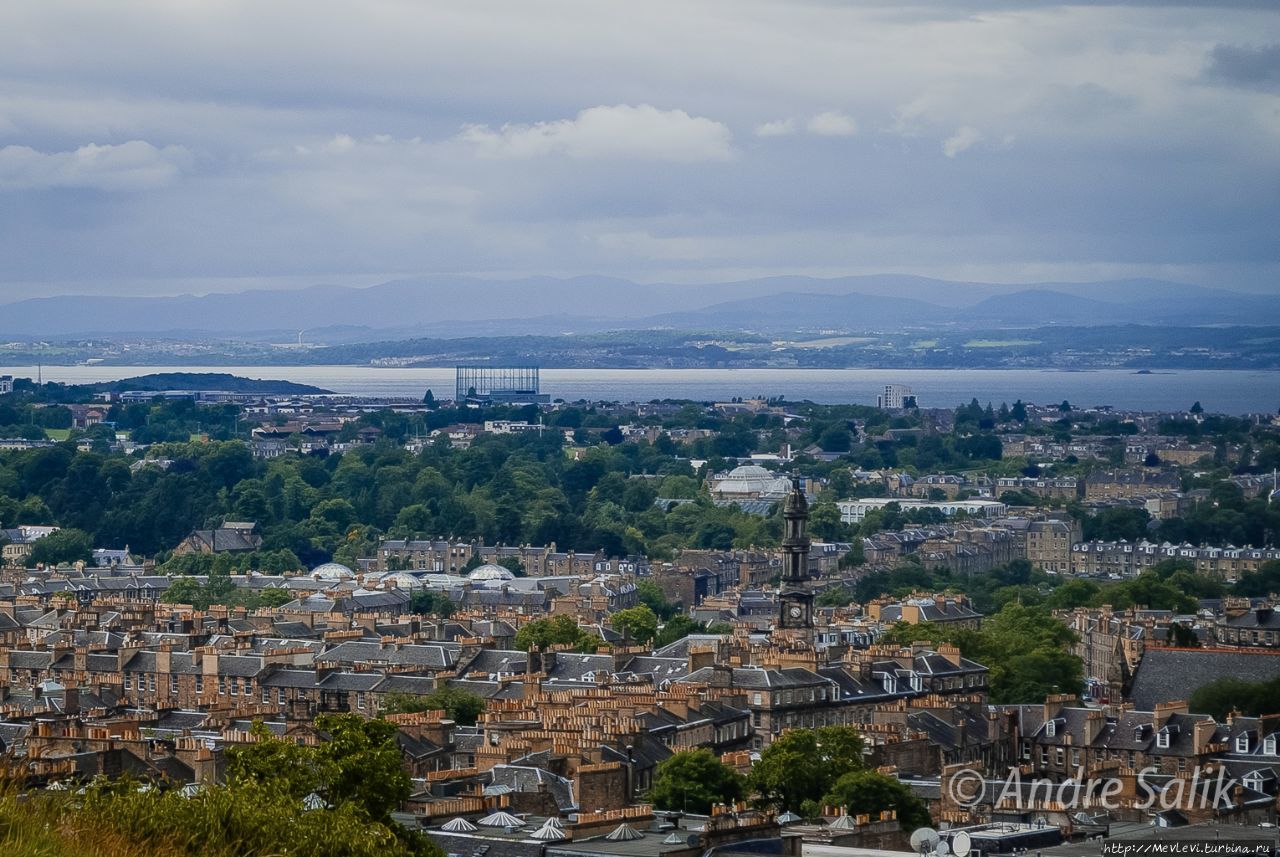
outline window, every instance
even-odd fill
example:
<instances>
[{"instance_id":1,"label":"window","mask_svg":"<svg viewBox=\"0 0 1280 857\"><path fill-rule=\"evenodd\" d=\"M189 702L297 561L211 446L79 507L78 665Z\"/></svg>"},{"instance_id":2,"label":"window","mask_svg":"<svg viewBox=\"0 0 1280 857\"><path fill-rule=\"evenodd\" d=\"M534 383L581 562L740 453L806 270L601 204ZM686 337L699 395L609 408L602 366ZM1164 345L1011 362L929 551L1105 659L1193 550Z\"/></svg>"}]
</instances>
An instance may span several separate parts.
<instances>
[{"instance_id":1,"label":"window","mask_svg":"<svg viewBox=\"0 0 1280 857\"><path fill-rule=\"evenodd\" d=\"M763 695L760 693L753 693L753 704L758 706L763 704Z\"/></svg>"},{"instance_id":2,"label":"window","mask_svg":"<svg viewBox=\"0 0 1280 857\"><path fill-rule=\"evenodd\" d=\"M198 674L195 678L195 689L197 694L203 693L204 688L203 675Z\"/></svg>"},{"instance_id":3,"label":"window","mask_svg":"<svg viewBox=\"0 0 1280 857\"><path fill-rule=\"evenodd\" d=\"M277 705L284 705L286 701L286 696L284 688L279 688L277 692Z\"/></svg>"},{"instance_id":4,"label":"window","mask_svg":"<svg viewBox=\"0 0 1280 857\"><path fill-rule=\"evenodd\" d=\"M238 684L236 679L232 678L229 683L229 695L237 695L238 691Z\"/></svg>"},{"instance_id":5,"label":"window","mask_svg":"<svg viewBox=\"0 0 1280 857\"><path fill-rule=\"evenodd\" d=\"M1249 750L1249 738L1248 733L1243 733L1237 737L1235 743L1235 750L1239 753L1247 753Z\"/></svg>"},{"instance_id":6,"label":"window","mask_svg":"<svg viewBox=\"0 0 1280 857\"><path fill-rule=\"evenodd\" d=\"M178 680L176 675L169 675L169 693L172 695L176 695L178 691Z\"/></svg>"},{"instance_id":7,"label":"window","mask_svg":"<svg viewBox=\"0 0 1280 857\"><path fill-rule=\"evenodd\" d=\"M262 690L262 704L270 704L270 689L264 687Z\"/></svg>"},{"instance_id":8,"label":"window","mask_svg":"<svg viewBox=\"0 0 1280 857\"><path fill-rule=\"evenodd\" d=\"M132 691L132 676L126 673L123 678L123 687L125 691Z\"/></svg>"},{"instance_id":9,"label":"window","mask_svg":"<svg viewBox=\"0 0 1280 857\"><path fill-rule=\"evenodd\" d=\"M1264 754L1271 756L1276 755L1277 743L1275 735L1271 735L1264 740L1263 749Z\"/></svg>"},{"instance_id":10,"label":"window","mask_svg":"<svg viewBox=\"0 0 1280 857\"><path fill-rule=\"evenodd\" d=\"M1056 737L1056 721L1050 720L1045 723L1045 737L1052 738Z\"/></svg>"},{"instance_id":11,"label":"window","mask_svg":"<svg viewBox=\"0 0 1280 857\"><path fill-rule=\"evenodd\" d=\"M1170 733L1166 730L1162 730L1157 736L1157 747L1161 749L1168 749L1170 745Z\"/></svg>"},{"instance_id":12,"label":"window","mask_svg":"<svg viewBox=\"0 0 1280 857\"><path fill-rule=\"evenodd\" d=\"M148 692L154 693L156 689L156 685L155 674L149 674L147 678L148 684Z\"/></svg>"},{"instance_id":13,"label":"window","mask_svg":"<svg viewBox=\"0 0 1280 857\"><path fill-rule=\"evenodd\" d=\"M356 695L357 708L360 710L364 710L366 706L366 700L364 692L358 692Z\"/></svg>"}]
</instances>

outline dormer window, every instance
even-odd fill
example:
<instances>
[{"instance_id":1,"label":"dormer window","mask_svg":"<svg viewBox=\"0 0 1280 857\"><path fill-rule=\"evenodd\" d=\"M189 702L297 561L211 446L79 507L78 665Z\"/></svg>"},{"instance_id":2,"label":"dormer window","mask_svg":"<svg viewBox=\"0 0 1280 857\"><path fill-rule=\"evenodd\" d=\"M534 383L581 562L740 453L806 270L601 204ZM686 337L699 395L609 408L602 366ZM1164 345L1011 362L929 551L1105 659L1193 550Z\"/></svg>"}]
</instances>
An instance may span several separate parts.
<instances>
[{"instance_id":1,"label":"dormer window","mask_svg":"<svg viewBox=\"0 0 1280 857\"><path fill-rule=\"evenodd\" d=\"M1162 730L1157 736L1156 744L1159 749L1168 749L1170 746L1170 733L1166 730Z\"/></svg>"},{"instance_id":2,"label":"dormer window","mask_svg":"<svg viewBox=\"0 0 1280 857\"><path fill-rule=\"evenodd\" d=\"M1045 727L1045 735L1049 738L1054 738L1056 735L1056 722L1052 720L1046 722Z\"/></svg>"},{"instance_id":3,"label":"dormer window","mask_svg":"<svg viewBox=\"0 0 1280 857\"><path fill-rule=\"evenodd\" d=\"M1241 753L1245 753L1249 752L1249 738L1248 733L1242 733L1236 738L1235 745L1236 752Z\"/></svg>"},{"instance_id":4,"label":"dormer window","mask_svg":"<svg viewBox=\"0 0 1280 857\"><path fill-rule=\"evenodd\" d=\"M1266 738L1263 743L1263 751L1265 755L1272 756L1276 755L1276 737L1272 735Z\"/></svg>"},{"instance_id":5,"label":"dormer window","mask_svg":"<svg viewBox=\"0 0 1280 857\"><path fill-rule=\"evenodd\" d=\"M922 690L922 680L919 674L912 672L909 679L911 688L914 691L918 692Z\"/></svg>"}]
</instances>

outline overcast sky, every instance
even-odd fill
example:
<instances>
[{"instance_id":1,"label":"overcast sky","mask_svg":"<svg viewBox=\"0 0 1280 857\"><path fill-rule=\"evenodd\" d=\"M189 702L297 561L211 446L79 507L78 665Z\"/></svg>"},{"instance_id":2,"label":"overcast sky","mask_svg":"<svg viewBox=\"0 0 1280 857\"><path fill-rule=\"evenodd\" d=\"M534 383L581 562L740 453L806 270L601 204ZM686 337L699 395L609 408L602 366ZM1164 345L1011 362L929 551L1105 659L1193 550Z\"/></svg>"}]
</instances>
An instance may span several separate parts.
<instances>
[{"instance_id":1,"label":"overcast sky","mask_svg":"<svg viewBox=\"0 0 1280 857\"><path fill-rule=\"evenodd\" d=\"M1065 6L1033 1L667 0L464 0L208 2L204 0L35 1L0 3L0 301L64 292L155 294L330 283L370 284L396 276L437 272L624 276L646 281L691 282L785 272L822 275L887 272L1005 281L1152 276L1262 291L1280 288L1280 5L1272 0L1203 3L1109 2Z\"/></svg>"}]
</instances>

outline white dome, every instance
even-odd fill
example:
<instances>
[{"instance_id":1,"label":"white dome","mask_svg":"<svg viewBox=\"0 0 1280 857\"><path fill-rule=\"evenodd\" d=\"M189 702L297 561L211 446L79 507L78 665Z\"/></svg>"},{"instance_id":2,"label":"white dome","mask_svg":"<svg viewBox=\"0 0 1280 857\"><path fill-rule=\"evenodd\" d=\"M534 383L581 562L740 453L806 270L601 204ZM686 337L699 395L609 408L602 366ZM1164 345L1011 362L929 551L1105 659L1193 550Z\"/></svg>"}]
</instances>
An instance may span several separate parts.
<instances>
[{"instance_id":1,"label":"white dome","mask_svg":"<svg viewBox=\"0 0 1280 857\"><path fill-rule=\"evenodd\" d=\"M312 577L321 580L328 580L337 581L353 579L356 575L350 568L340 563L333 562L329 562L316 567L312 571Z\"/></svg>"},{"instance_id":2,"label":"white dome","mask_svg":"<svg viewBox=\"0 0 1280 857\"><path fill-rule=\"evenodd\" d=\"M473 581L511 580L516 577L509 569L495 564L486 564L478 567L468 574L468 580Z\"/></svg>"},{"instance_id":3,"label":"white dome","mask_svg":"<svg viewBox=\"0 0 1280 857\"><path fill-rule=\"evenodd\" d=\"M751 478L762 479L775 479L775 474L765 468L758 465L742 465L731 470L728 474L728 478L741 479L747 479Z\"/></svg>"},{"instance_id":4,"label":"white dome","mask_svg":"<svg viewBox=\"0 0 1280 857\"><path fill-rule=\"evenodd\" d=\"M790 489L790 481L785 477L772 472L758 465L742 465L715 479L711 490L714 495L728 496L783 497Z\"/></svg>"},{"instance_id":5,"label":"white dome","mask_svg":"<svg viewBox=\"0 0 1280 857\"><path fill-rule=\"evenodd\" d=\"M423 588L423 583L411 575L403 572L391 572L378 578L377 583L380 587L385 588L392 582L396 588L412 591Z\"/></svg>"}]
</instances>

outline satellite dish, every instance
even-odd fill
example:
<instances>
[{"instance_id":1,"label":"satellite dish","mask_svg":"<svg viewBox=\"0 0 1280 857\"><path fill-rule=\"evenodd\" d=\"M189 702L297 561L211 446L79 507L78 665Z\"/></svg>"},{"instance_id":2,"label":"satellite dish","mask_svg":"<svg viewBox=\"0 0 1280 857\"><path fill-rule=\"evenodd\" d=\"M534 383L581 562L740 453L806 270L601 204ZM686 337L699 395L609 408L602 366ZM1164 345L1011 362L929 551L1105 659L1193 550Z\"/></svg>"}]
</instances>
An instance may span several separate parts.
<instances>
[{"instance_id":1,"label":"satellite dish","mask_svg":"<svg viewBox=\"0 0 1280 857\"><path fill-rule=\"evenodd\" d=\"M924 827L918 829L911 834L910 841L911 848L918 853L932 849L940 840L939 834L932 828L928 827Z\"/></svg>"},{"instance_id":2,"label":"satellite dish","mask_svg":"<svg viewBox=\"0 0 1280 857\"><path fill-rule=\"evenodd\" d=\"M686 842L689 847L694 848L698 847L700 844L700 837L696 834L691 834L686 838Z\"/></svg>"},{"instance_id":3,"label":"satellite dish","mask_svg":"<svg viewBox=\"0 0 1280 857\"><path fill-rule=\"evenodd\" d=\"M961 831L951 840L951 848L955 857L967 857L972 847L971 837L967 832Z\"/></svg>"},{"instance_id":4,"label":"satellite dish","mask_svg":"<svg viewBox=\"0 0 1280 857\"><path fill-rule=\"evenodd\" d=\"M951 852L950 846L946 840L939 840L935 846L935 854L938 857L948 857Z\"/></svg>"}]
</instances>

